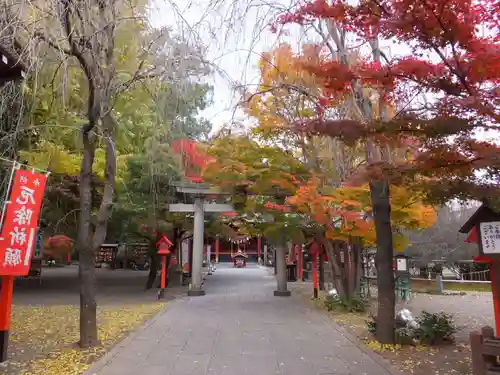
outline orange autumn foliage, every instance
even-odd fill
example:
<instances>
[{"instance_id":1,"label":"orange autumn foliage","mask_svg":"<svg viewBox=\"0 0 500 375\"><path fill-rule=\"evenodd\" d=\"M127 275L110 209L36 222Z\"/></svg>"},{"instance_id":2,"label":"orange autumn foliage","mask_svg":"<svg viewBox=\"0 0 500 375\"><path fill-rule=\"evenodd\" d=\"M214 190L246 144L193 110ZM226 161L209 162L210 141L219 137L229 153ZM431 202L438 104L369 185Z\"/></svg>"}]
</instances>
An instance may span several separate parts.
<instances>
[{"instance_id":1,"label":"orange autumn foliage","mask_svg":"<svg viewBox=\"0 0 500 375\"><path fill-rule=\"evenodd\" d=\"M309 214L316 223L325 227L327 238L347 241L351 237L359 237L363 238L365 246L375 245L375 226L372 218L370 194L368 185L354 186L347 186L336 189L328 195L324 195L319 192L320 180L314 175L307 183L297 189L295 195L287 199L288 203L295 207L301 213ZM391 221L394 228L416 229L427 228L433 225L436 219L436 213L432 207L422 204L408 189L398 186L391 186L391 200L392 212ZM394 237L394 246L396 250L403 250L408 244L406 237L397 233Z\"/></svg>"}]
</instances>

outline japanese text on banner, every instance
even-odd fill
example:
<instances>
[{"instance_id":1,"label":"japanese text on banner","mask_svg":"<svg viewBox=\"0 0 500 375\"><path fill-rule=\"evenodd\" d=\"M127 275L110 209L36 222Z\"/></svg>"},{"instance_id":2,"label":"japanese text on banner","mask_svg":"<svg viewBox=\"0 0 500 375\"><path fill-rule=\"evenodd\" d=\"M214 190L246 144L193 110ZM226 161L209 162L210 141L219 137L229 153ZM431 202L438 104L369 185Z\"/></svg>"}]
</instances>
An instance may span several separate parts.
<instances>
[{"instance_id":1,"label":"japanese text on banner","mask_svg":"<svg viewBox=\"0 0 500 375\"><path fill-rule=\"evenodd\" d=\"M35 245L39 214L45 189L47 175L26 170L17 170L15 173L9 200L5 208L6 212L0 236L0 275L13 275L20 276L28 274Z\"/></svg>"},{"instance_id":2,"label":"japanese text on banner","mask_svg":"<svg viewBox=\"0 0 500 375\"><path fill-rule=\"evenodd\" d=\"M500 254L500 222L485 222L480 223L481 243L482 241L483 252L486 254Z\"/></svg>"}]
</instances>

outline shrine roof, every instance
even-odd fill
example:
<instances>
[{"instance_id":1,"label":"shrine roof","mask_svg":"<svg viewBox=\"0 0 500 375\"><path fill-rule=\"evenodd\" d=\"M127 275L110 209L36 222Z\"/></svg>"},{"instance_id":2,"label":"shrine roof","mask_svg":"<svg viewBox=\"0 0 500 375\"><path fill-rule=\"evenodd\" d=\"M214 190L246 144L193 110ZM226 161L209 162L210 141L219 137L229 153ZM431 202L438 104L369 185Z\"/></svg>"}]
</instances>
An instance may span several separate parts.
<instances>
[{"instance_id":1,"label":"shrine roof","mask_svg":"<svg viewBox=\"0 0 500 375\"><path fill-rule=\"evenodd\" d=\"M174 182L170 184L175 188L178 193L190 194L213 195L222 195L225 194L214 186L209 184L200 183L180 182Z\"/></svg>"},{"instance_id":2,"label":"shrine roof","mask_svg":"<svg viewBox=\"0 0 500 375\"><path fill-rule=\"evenodd\" d=\"M464 233L466 234L470 232L475 226L477 224L483 221L496 220L494 219L500 220L500 213L487 205L487 204L483 203L459 230L460 233Z\"/></svg>"}]
</instances>

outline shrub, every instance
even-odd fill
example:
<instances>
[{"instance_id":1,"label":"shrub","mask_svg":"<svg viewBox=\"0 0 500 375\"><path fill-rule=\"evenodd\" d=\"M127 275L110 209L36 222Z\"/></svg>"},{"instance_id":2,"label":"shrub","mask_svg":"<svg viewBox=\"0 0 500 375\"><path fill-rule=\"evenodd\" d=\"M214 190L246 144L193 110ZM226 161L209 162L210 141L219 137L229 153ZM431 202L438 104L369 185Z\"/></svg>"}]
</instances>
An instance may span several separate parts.
<instances>
[{"instance_id":1,"label":"shrub","mask_svg":"<svg viewBox=\"0 0 500 375\"><path fill-rule=\"evenodd\" d=\"M450 342L454 340L454 335L457 331L457 328L453 321L452 315L443 312L439 313L430 313L423 311L421 315L416 319L419 325L419 326L415 331L415 336L421 344L434 345L446 342Z\"/></svg>"},{"instance_id":2,"label":"shrub","mask_svg":"<svg viewBox=\"0 0 500 375\"><path fill-rule=\"evenodd\" d=\"M364 299L361 295L357 295L350 298L342 298L338 296L330 296L326 297L324 303L326 308L330 311L339 311L344 312L355 313L366 312L369 306L369 302L365 297Z\"/></svg>"},{"instance_id":3,"label":"shrub","mask_svg":"<svg viewBox=\"0 0 500 375\"><path fill-rule=\"evenodd\" d=\"M397 344L404 345L414 344L433 345L438 345L445 342L452 342L454 339L454 335L457 331L457 328L453 321L452 315L441 312L442 313L429 313L424 311L416 320L419 325L415 328L397 322L395 329L395 339ZM372 316L369 320L366 321L368 331L373 334L375 334L377 325L376 318Z\"/></svg>"},{"instance_id":4,"label":"shrub","mask_svg":"<svg viewBox=\"0 0 500 375\"><path fill-rule=\"evenodd\" d=\"M367 328L370 333L375 334L376 332L377 323L375 317L371 316L370 318L371 319L366 321Z\"/></svg>"},{"instance_id":5,"label":"shrub","mask_svg":"<svg viewBox=\"0 0 500 375\"><path fill-rule=\"evenodd\" d=\"M396 327L395 332L395 338L396 344L403 345L410 345L415 344L417 343L414 334L414 330L411 328L407 326L403 327Z\"/></svg>"}]
</instances>

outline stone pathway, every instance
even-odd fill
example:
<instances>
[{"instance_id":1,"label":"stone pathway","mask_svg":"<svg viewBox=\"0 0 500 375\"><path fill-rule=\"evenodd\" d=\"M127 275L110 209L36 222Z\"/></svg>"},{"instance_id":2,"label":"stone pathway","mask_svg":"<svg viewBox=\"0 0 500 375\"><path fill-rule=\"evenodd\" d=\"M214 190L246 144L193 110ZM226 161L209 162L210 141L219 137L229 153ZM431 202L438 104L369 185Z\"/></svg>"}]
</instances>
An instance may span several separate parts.
<instances>
[{"instance_id":1,"label":"stone pathway","mask_svg":"<svg viewBox=\"0 0 500 375\"><path fill-rule=\"evenodd\" d=\"M320 313L310 308L297 297L284 298L274 297L275 279L267 270L253 265L243 269L235 269L221 265L214 274L206 277L205 286L207 296L186 298L170 303L166 310L144 327L116 347L89 370L86 375L241 375L245 374L260 375L391 375L379 356L364 351L337 325L324 319Z\"/></svg>"}]
</instances>

